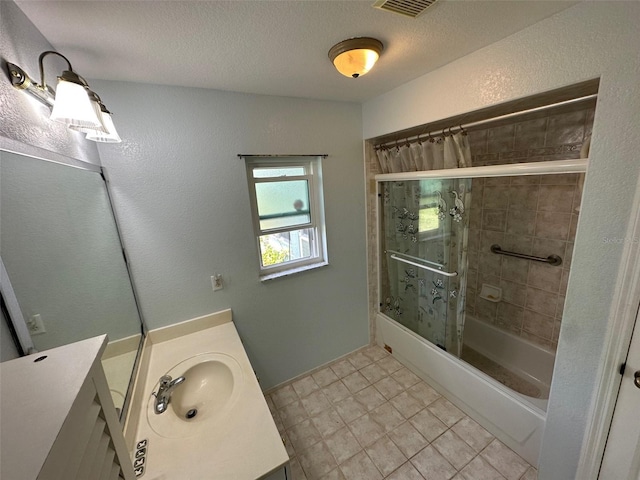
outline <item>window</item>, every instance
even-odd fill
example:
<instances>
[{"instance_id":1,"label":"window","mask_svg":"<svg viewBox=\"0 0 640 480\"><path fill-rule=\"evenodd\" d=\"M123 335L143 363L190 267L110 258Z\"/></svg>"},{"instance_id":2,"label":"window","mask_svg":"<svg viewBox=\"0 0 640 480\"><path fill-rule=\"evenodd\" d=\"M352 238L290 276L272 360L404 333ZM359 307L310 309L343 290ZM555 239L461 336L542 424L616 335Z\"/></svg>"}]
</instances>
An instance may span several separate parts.
<instances>
[{"instance_id":1,"label":"window","mask_svg":"<svg viewBox=\"0 0 640 480\"><path fill-rule=\"evenodd\" d=\"M245 157L254 230L260 262L260 279L265 280L327 264L323 198L322 191L321 157Z\"/></svg>"}]
</instances>

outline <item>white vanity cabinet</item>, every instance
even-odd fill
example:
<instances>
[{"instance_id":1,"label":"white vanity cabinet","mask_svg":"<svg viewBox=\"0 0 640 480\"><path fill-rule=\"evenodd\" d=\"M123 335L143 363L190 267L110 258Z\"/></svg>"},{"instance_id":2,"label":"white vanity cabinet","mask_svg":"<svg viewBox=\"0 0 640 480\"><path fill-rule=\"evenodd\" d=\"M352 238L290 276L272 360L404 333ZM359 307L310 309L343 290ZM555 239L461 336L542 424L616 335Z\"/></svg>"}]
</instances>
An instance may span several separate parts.
<instances>
[{"instance_id":1,"label":"white vanity cabinet","mask_svg":"<svg viewBox=\"0 0 640 480\"><path fill-rule=\"evenodd\" d=\"M0 477L4 480L135 480L134 472L100 360L107 342L106 335L94 338L5 362L0 365L0 444L1 454Z\"/></svg>"}]
</instances>

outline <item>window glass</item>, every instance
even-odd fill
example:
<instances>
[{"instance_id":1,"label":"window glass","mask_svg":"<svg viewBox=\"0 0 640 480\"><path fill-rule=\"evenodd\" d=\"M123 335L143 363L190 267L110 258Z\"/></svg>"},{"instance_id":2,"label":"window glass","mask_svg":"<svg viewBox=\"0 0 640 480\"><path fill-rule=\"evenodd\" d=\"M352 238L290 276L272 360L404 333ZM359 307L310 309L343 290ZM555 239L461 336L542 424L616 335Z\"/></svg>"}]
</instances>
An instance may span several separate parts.
<instances>
[{"instance_id":1,"label":"window glass","mask_svg":"<svg viewBox=\"0 0 640 480\"><path fill-rule=\"evenodd\" d=\"M300 176L305 175L305 166L295 166L291 167L271 167L253 168L253 178L267 178L287 176Z\"/></svg>"},{"instance_id":2,"label":"window glass","mask_svg":"<svg viewBox=\"0 0 640 480\"><path fill-rule=\"evenodd\" d=\"M255 183L256 198L260 225L260 230L265 230L309 224L311 220L309 205L309 190L307 180L289 180Z\"/></svg>"},{"instance_id":3,"label":"window glass","mask_svg":"<svg viewBox=\"0 0 640 480\"><path fill-rule=\"evenodd\" d=\"M295 230L279 233L260 236L260 245L261 265L265 267L307 258L312 257L313 229L308 228L306 229Z\"/></svg>"}]
</instances>

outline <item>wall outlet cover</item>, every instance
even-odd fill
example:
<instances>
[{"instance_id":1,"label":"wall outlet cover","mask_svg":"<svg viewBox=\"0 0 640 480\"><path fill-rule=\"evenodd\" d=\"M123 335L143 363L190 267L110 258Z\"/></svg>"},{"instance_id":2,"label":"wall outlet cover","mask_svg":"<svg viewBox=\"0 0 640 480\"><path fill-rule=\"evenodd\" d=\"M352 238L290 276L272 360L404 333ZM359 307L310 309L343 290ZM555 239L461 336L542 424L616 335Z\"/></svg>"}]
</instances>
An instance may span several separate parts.
<instances>
[{"instance_id":1,"label":"wall outlet cover","mask_svg":"<svg viewBox=\"0 0 640 480\"><path fill-rule=\"evenodd\" d=\"M40 314L34 314L27 322L28 330L31 335L37 335L47 333L42 319Z\"/></svg>"}]
</instances>

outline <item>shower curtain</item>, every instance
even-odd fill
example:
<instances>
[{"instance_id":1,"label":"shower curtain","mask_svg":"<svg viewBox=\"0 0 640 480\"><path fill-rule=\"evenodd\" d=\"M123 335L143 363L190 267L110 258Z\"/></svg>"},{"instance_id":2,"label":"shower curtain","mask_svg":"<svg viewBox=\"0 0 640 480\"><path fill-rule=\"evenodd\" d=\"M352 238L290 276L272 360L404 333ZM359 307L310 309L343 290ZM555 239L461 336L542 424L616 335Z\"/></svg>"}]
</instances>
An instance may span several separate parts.
<instances>
[{"instance_id":1,"label":"shower curtain","mask_svg":"<svg viewBox=\"0 0 640 480\"><path fill-rule=\"evenodd\" d=\"M383 256L382 269L389 273L383 282L382 310L411 330L456 356L461 354L464 325L464 303L466 295L466 276L468 233L468 213L470 202L471 180L455 178L390 182L382 183L383 204L382 208L383 244L387 253ZM433 141L397 145L389 149L376 151L382 171L387 173L471 167L470 151L466 135L458 133ZM447 272L457 272L456 276L450 277L406 263L402 259Z\"/></svg>"}]
</instances>

